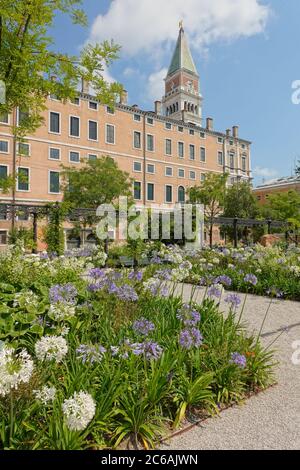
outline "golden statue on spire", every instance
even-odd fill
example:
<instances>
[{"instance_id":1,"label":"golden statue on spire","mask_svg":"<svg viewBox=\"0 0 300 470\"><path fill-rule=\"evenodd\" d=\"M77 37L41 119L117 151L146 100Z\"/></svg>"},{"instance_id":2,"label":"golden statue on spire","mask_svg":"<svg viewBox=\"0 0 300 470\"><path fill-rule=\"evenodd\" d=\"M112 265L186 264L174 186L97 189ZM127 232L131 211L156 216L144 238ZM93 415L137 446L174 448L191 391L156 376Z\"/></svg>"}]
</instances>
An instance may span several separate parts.
<instances>
[{"instance_id":1,"label":"golden statue on spire","mask_svg":"<svg viewBox=\"0 0 300 470\"><path fill-rule=\"evenodd\" d=\"M183 29L183 20L180 20L179 25L179 29Z\"/></svg>"}]
</instances>

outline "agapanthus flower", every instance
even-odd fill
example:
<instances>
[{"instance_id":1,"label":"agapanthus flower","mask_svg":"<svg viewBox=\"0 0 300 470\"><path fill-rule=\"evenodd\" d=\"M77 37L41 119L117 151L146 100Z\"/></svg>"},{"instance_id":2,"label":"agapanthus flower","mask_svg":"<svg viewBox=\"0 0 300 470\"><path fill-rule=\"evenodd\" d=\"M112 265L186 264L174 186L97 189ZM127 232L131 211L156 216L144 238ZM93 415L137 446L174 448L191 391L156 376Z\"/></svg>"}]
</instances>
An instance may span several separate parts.
<instances>
[{"instance_id":1,"label":"agapanthus flower","mask_svg":"<svg viewBox=\"0 0 300 470\"><path fill-rule=\"evenodd\" d=\"M31 307L38 307L39 301L39 297L35 293L30 290L25 290L27 291L22 291L15 294L13 304L14 308L15 307L19 306L24 308Z\"/></svg>"},{"instance_id":2,"label":"agapanthus flower","mask_svg":"<svg viewBox=\"0 0 300 470\"><path fill-rule=\"evenodd\" d=\"M143 272L141 271L131 271L128 275L128 279L133 280L135 280L139 282L142 280L143 276Z\"/></svg>"},{"instance_id":3,"label":"agapanthus flower","mask_svg":"<svg viewBox=\"0 0 300 470\"><path fill-rule=\"evenodd\" d=\"M106 277L107 273L107 271L105 269L101 268L93 268L88 271L88 276L92 278L97 279Z\"/></svg>"},{"instance_id":4,"label":"agapanthus flower","mask_svg":"<svg viewBox=\"0 0 300 470\"><path fill-rule=\"evenodd\" d=\"M138 300L138 295L134 288L128 284L124 284L120 286L119 286L116 291L116 294L118 298L124 301L129 301L134 302Z\"/></svg>"},{"instance_id":5,"label":"agapanthus flower","mask_svg":"<svg viewBox=\"0 0 300 470\"><path fill-rule=\"evenodd\" d=\"M68 304L60 302L53 304L51 304L49 309L48 312L48 316L52 319L56 321L62 321L74 317L76 312L75 310L75 306L73 305Z\"/></svg>"},{"instance_id":6,"label":"agapanthus flower","mask_svg":"<svg viewBox=\"0 0 300 470\"><path fill-rule=\"evenodd\" d=\"M81 359L83 363L89 362L92 364L96 362L100 362L101 361L106 350L103 346L99 345L89 345L81 344L76 350L77 356Z\"/></svg>"},{"instance_id":7,"label":"agapanthus flower","mask_svg":"<svg viewBox=\"0 0 300 470\"><path fill-rule=\"evenodd\" d=\"M185 329L180 332L179 341L180 346L184 349L188 349L188 350L194 347L200 347L203 341L203 337L201 333L197 328L193 327L194 328L189 328Z\"/></svg>"},{"instance_id":8,"label":"agapanthus flower","mask_svg":"<svg viewBox=\"0 0 300 470\"><path fill-rule=\"evenodd\" d=\"M275 287L272 287L266 290L266 294L274 298L282 298L284 294L283 291L282 291Z\"/></svg>"},{"instance_id":9,"label":"agapanthus flower","mask_svg":"<svg viewBox=\"0 0 300 470\"><path fill-rule=\"evenodd\" d=\"M181 308L179 309L177 314L177 318L181 320L185 326L194 326L198 324L196 323L199 323L201 319L200 313L194 309L188 304L183 304Z\"/></svg>"},{"instance_id":10,"label":"agapanthus flower","mask_svg":"<svg viewBox=\"0 0 300 470\"><path fill-rule=\"evenodd\" d=\"M110 349L112 357L117 357L117 356L123 359L127 359L132 351L132 345L129 339L124 339L122 343L118 346L111 346Z\"/></svg>"},{"instance_id":11,"label":"agapanthus flower","mask_svg":"<svg viewBox=\"0 0 300 470\"><path fill-rule=\"evenodd\" d=\"M154 331L155 327L155 325L150 321L144 318L143 318L136 320L133 324L133 330L137 333L146 336L152 331Z\"/></svg>"},{"instance_id":12,"label":"agapanthus flower","mask_svg":"<svg viewBox=\"0 0 300 470\"><path fill-rule=\"evenodd\" d=\"M43 386L42 388L37 390L33 390L33 395L34 393L35 398L43 404L46 405L54 401L56 394L56 388L54 387Z\"/></svg>"},{"instance_id":13,"label":"agapanthus flower","mask_svg":"<svg viewBox=\"0 0 300 470\"><path fill-rule=\"evenodd\" d=\"M224 300L227 303L233 308L237 308L241 303L241 299L237 294L233 293L229 294L228 294Z\"/></svg>"},{"instance_id":14,"label":"agapanthus flower","mask_svg":"<svg viewBox=\"0 0 300 470\"><path fill-rule=\"evenodd\" d=\"M168 297L168 290L167 286L162 285L161 280L159 279L153 278L149 278L148 280L143 283L144 290L151 293L154 296Z\"/></svg>"},{"instance_id":15,"label":"agapanthus flower","mask_svg":"<svg viewBox=\"0 0 300 470\"><path fill-rule=\"evenodd\" d=\"M247 361L245 356L237 352L233 352L232 354L231 352L231 358L229 362L229 363L234 364L243 369L244 367L245 369Z\"/></svg>"},{"instance_id":16,"label":"agapanthus flower","mask_svg":"<svg viewBox=\"0 0 300 470\"><path fill-rule=\"evenodd\" d=\"M64 285L62 285L58 284L51 287L49 291L49 295L50 303L54 304L58 302L71 304L75 304L76 302L76 298L78 293L76 288L72 283L68 283Z\"/></svg>"},{"instance_id":17,"label":"agapanthus flower","mask_svg":"<svg viewBox=\"0 0 300 470\"><path fill-rule=\"evenodd\" d=\"M172 269L168 268L165 269L157 270L154 275L154 278L160 279L166 281L170 281L172 278Z\"/></svg>"},{"instance_id":18,"label":"agapanthus flower","mask_svg":"<svg viewBox=\"0 0 300 470\"><path fill-rule=\"evenodd\" d=\"M214 281L215 284L222 284L224 286L230 287L232 283L232 281L230 277L226 275L219 275L221 276L216 277Z\"/></svg>"},{"instance_id":19,"label":"agapanthus flower","mask_svg":"<svg viewBox=\"0 0 300 470\"><path fill-rule=\"evenodd\" d=\"M244 282L246 282L255 286L256 285L258 281L257 277L253 274L250 273L248 274L244 277Z\"/></svg>"},{"instance_id":20,"label":"agapanthus flower","mask_svg":"<svg viewBox=\"0 0 300 470\"><path fill-rule=\"evenodd\" d=\"M64 400L62 407L65 422L68 428L72 431L80 431L84 430L95 416L96 409L96 405L94 400L91 395L83 391L75 392L71 398Z\"/></svg>"},{"instance_id":21,"label":"agapanthus flower","mask_svg":"<svg viewBox=\"0 0 300 470\"><path fill-rule=\"evenodd\" d=\"M220 299L222 294L222 286L218 284L214 284L216 285L213 285L208 289L207 294L208 297L217 297L215 298Z\"/></svg>"},{"instance_id":22,"label":"agapanthus flower","mask_svg":"<svg viewBox=\"0 0 300 470\"><path fill-rule=\"evenodd\" d=\"M7 395L12 389L18 389L19 385L26 383L28 383L32 375L34 364L30 356L24 348L20 352L16 352L16 350L6 345L4 345L0 350L0 395L3 396Z\"/></svg>"},{"instance_id":23,"label":"agapanthus flower","mask_svg":"<svg viewBox=\"0 0 300 470\"><path fill-rule=\"evenodd\" d=\"M67 342L64 337L60 336L52 336L48 335L43 337L35 343L35 352L38 359L42 361L46 360L50 361L54 360L57 363L61 362L63 358L64 358L68 351L68 347Z\"/></svg>"},{"instance_id":24,"label":"agapanthus flower","mask_svg":"<svg viewBox=\"0 0 300 470\"><path fill-rule=\"evenodd\" d=\"M145 355L146 359L150 360L152 359L156 360L160 357L163 351L162 347L155 342L151 341L144 341L146 342L132 344L132 352L136 355Z\"/></svg>"}]
</instances>

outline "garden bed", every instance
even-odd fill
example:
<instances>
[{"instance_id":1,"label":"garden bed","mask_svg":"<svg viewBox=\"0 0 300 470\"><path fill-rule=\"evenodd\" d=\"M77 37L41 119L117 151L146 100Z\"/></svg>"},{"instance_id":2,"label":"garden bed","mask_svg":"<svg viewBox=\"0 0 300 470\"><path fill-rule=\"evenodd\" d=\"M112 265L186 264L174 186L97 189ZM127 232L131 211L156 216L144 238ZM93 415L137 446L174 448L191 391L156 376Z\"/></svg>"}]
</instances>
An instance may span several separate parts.
<instances>
[{"instance_id":1,"label":"garden bed","mask_svg":"<svg viewBox=\"0 0 300 470\"><path fill-rule=\"evenodd\" d=\"M165 282L140 271L101 269L105 257L100 253L54 258L25 256L16 249L1 255L0 272L0 378L1 448L14 449L74 449L118 447L128 440L136 447L151 447L170 429L177 429L188 414L195 412L215 415L221 407L242 400L250 391L269 386L272 381L273 360L271 352L263 349L258 338L248 336L236 317L236 304L231 302L229 315L224 318L213 298L206 298L201 305L183 301L181 297L173 295Z\"/></svg>"}]
</instances>

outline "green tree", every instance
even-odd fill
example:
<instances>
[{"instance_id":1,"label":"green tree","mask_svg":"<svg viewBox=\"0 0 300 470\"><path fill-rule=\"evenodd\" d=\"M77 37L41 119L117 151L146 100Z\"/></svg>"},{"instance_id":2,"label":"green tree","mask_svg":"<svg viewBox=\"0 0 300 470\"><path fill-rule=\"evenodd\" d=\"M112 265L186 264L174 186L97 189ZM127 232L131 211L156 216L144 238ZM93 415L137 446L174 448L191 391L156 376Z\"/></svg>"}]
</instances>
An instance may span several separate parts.
<instances>
[{"instance_id":1,"label":"green tree","mask_svg":"<svg viewBox=\"0 0 300 470\"><path fill-rule=\"evenodd\" d=\"M298 160L298 161L295 168L295 175L298 177L300 177L300 160Z\"/></svg>"},{"instance_id":2,"label":"green tree","mask_svg":"<svg viewBox=\"0 0 300 470\"><path fill-rule=\"evenodd\" d=\"M268 200L266 204L263 208L264 215L271 218L275 220L289 221L293 220L300 221L300 194L294 190L287 192L282 192L275 194L269 194Z\"/></svg>"},{"instance_id":3,"label":"green tree","mask_svg":"<svg viewBox=\"0 0 300 470\"><path fill-rule=\"evenodd\" d=\"M224 200L224 207L223 216L226 217L232 218L236 217L246 219L255 219L259 217L260 211L257 200L252 191L252 188L249 182L245 181L235 183L227 189ZM231 239L233 235L233 227L227 226L222 228L222 232L227 234ZM239 238L243 236L247 237L249 232L246 227L241 227L238 231Z\"/></svg>"},{"instance_id":4,"label":"green tree","mask_svg":"<svg viewBox=\"0 0 300 470\"><path fill-rule=\"evenodd\" d=\"M79 169L72 167L63 167L63 181L62 186L64 197L64 202L73 208L86 208L96 210L99 205L104 204L108 204L117 202L118 197L122 195L130 195L129 189L131 184L128 173L121 171L116 162L110 157L104 156L96 160L88 160L84 166ZM82 214L81 221L84 226L91 225L95 222L95 211L91 214L87 213Z\"/></svg>"},{"instance_id":5,"label":"green tree","mask_svg":"<svg viewBox=\"0 0 300 470\"><path fill-rule=\"evenodd\" d=\"M212 246L213 228L213 219L218 216L223 212L226 190L226 182L229 174L220 174L209 173L201 186L195 186L190 188L188 192L190 203L200 203L204 205L204 214L206 222L209 224L209 236L210 246Z\"/></svg>"},{"instance_id":6,"label":"green tree","mask_svg":"<svg viewBox=\"0 0 300 470\"><path fill-rule=\"evenodd\" d=\"M63 13L72 17L73 23L81 25L87 25L86 16L80 8L82 0L1 0L0 5L0 79L4 82L6 89L6 102L0 105L0 113L10 112L18 107L23 111L21 120L18 127L14 132L21 136L34 131L42 122L41 112L45 107L45 100L49 94L55 94L62 99L72 98L76 96L79 78L90 82L95 92L96 98L105 104L113 105L116 94L121 93L122 87L117 83L110 84L106 83L103 77L103 70L105 65L109 65L111 61L117 58L119 46L106 41L102 44L86 45L82 50L79 57L71 56L62 52L54 52L53 47L53 40L49 34L49 29L53 27L55 18L58 13Z\"/></svg>"}]
</instances>

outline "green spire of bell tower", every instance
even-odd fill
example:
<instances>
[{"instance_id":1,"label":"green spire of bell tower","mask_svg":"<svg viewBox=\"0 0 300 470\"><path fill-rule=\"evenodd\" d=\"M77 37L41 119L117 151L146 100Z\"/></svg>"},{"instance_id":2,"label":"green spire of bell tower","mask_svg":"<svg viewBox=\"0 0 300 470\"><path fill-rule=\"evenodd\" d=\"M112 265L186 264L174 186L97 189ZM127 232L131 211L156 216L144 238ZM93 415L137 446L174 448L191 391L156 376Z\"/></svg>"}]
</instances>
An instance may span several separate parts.
<instances>
[{"instance_id":1,"label":"green spire of bell tower","mask_svg":"<svg viewBox=\"0 0 300 470\"><path fill-rule=\"evenodd\" d=\"M198 75L196 67L193 60L187 40L184 31L183 26L181 21L179 25L180 26L179 35L177 41L176 46L168 72L168 76L179 70L184 69L196 75Z\"/></svg>"}]
</instances>

